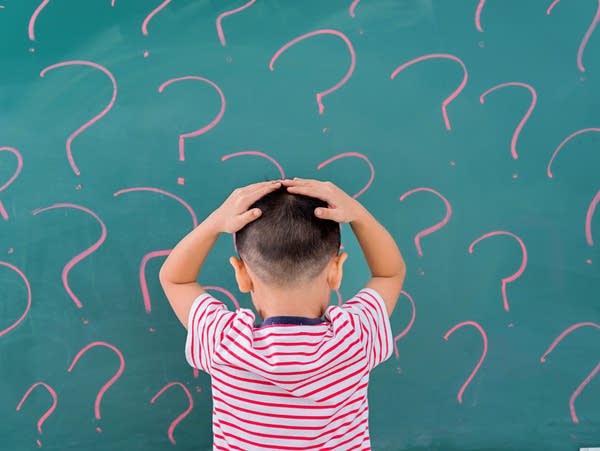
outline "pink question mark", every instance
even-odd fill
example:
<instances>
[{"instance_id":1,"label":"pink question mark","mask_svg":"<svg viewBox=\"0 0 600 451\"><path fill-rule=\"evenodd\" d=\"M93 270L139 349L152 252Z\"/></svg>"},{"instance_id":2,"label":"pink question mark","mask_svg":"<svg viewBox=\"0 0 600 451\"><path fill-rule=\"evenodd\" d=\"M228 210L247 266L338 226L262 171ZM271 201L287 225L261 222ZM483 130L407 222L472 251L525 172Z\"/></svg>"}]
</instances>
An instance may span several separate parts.
<instances>
[{"instance_id":1,"label":"pink question mark","mask_svg":"<svg viewBox=\"0 0 600 451\"><path fill-rule=\"evenodd\" d=\"M51 0L42 0L41 2L34 11L29 21L28 28L28 33L30 41L35 41L35 23L38 16L41 12L47 5ZM30 51L34 51L34 48L30 48Z\"/></svg>"},{"instance_id":2,"label":"pink question mark","mask_svg":"<svg viewBox=\"0 0 600 451\"><path fill-rule=\"evenodd\" d=\"M21 153L16 149L11 147L5 146L0 146L0 152L9 152L15 155L17 159L17 165L16 169L14 173L4 184L0 186L0 192L4 191L7 187L13 183L20 173L23 165L23 161ZM8 214L6 210L2 201L0 199L0 215L4 220L8 220Z\"/></svg>"},{"instance_id":3,"label":"pink question mark","mask_svg":"<svg viewBox=\"0 0 600 451\"><path fill-rule=\"evenodd\" d=\"M481 25L481 14L486 1L487 0L479 0L475 13L475 25L477 29L479 32L483 32L483 29Z\"/></svg>"},{"instance_id":4,"label":"pink question mark","mask_svg":"<svg viewBox=\"0 0 600 451\"><path fill-rule=\"evenodd\" d=\"M17 405L16 410L17 412L21 409L25 401L36 387L40 386L44 387L48 391L52 398L53 402L49 409L41 416L37 422L37 429L40 435L42 432L42 428L43 424L47 419L53 413L56 408L57 404L57 394L55 390L49 385L41 381L39 381L30 386ZM37 439L36 441L39 448L42 446L41 440Z\"/></svg>"},{"instance_id":5,"label":"pink question mark","mask_svg":"<svg viewBox=\"0 0 600 451\"><path fill-rule=\"evenodd\" d=\"M407 291L401 290L401 296L404 295L409 301L411 305L411 312L412 310L411 318L407 326L398 334L394 338L394 349L395 355L397 360L399 360L399 351L398 347L397 342L407 334L411 329L413 325L416 318L416 310L415 303L411 295ZM399 373L401 370L399 366L397 369Z\"/></svg>"},{"instance_id":6,"label":"pink question mark","mask_svg":"<svg viewBox=\"0 0 600 451\"><path fill-rule=\"evenodd\" d=\"M187 387L179 381L174 381L167 384L156 393L153 397L150 402L154 403L157 398L159 397L167 390L171 387L176 386L180 387L184 392L188 400L188 406L185 411L176 417L171 423L168 429L168 435L170 442L175 446L176 442L173 435L175 427L192 411L194 405L192 396Z\"/></svg>"},{"instance_id":7,"label":"pink question mark","mask_svg":"<svg viewBox=\"0 0 600 451\"><path fill-rule=\"evenodd\" d=\"M147 313L151 313L151 302L146 277L146 267L149 261L155 258L168 256L172 249L150 251L142 257L139 269L139 280L145 309ZM192 207L184 200L180 197L162 189L151 187L134 187L119 190L112 194L116 197L124 193L139 191L146 191L155 192L164 195L173 199L183 206L190 213L194 229L198 224L198 219ZM194 368L194 378L200 377L197 368ZM150 331L154 331L151 327Z\"/></svg>"},{"instance_id":8,"label":"pink question mark","mask_svg":"<svg viewBox=\"0 0 600 451\"><path fill-rule=\"evenodd\" d=\"M355 10L358 5L360 1L361 0L353 0L349 7L349 15L353 18L355 18Z\"/></svg>"},{"instance_id":9,"label":"pink question mark","mask_svg":"<svg viewBox=\"0 0 600 451\"><path fill-rule=\"evenodd\" d=\"M577 66L580 72L585 72L585 68L583 64L583 53L588 42L595 28L600 20L600 0L597 0L597 6L595 15L582 40L578 49L577 56ZM547 9L546 14L549 15L552 11L555 6L561 1L559 0L554 0Z\"/></svg>"},{"instance_id":10,"label":"pink question mark","mask_svg":"<svg viewBox=\"0 0 600 451\"><path fill-rule=\"evenodd\" d=\"M525 88L530 92L532 99L529 108L519 123L514 132L511 141L511 152L513 159L518 159L518 155L516 147L517 141L522 130L525 124L531 115L537 103L537 94L535 89L530 84L519 82L509 82L496 85L482 93L480 97L480 103L484 105L485 96L494 91L501 88L513 86Z\"/></svg>"},{"instance_id":11,"label":"pink question mark","mask_svg":"<svg viewBox=\"0 0 600 451\"><path fill-rule=\"evenodd\" d=\"M45 211L62 208L70 208L82 211L93 217L99 224L101 228L101 234L99 239L94 244L71 259L63 268L61 278L66 291L77 307L82 309L82 304L81 302L71 289L68 281L69 273L73 267L86 257L97 250L105 240L107 235L107 229L104 223L98 215L88 208L79 205L68 203L57 203L48 207L35 209L31 214L36 215Z\"/></svg>"},{"instance_id":12,"label":"pink question mark","mask_svg":"<svg viewBox=\"0 0 600 451\"><path fill-rule=\"evenodd\" d=\"M163 250L158 250L150 252L144 255L139 266L139 280L145 309L147 313L151 313L151 302L146 279L145 270L147 263L152 259L169 255L172 249L167 249ZM113 193L115 197L125 193L144 191L158 193L173 199L183 206L189 213L192 219L193 227L194 229L198 224L198 219L192 207L184 200L180 197L167 191L158 188L150 187L133 187L119 190Z\"/></svg>"},{"instance_id":13,"label":"pink question mark","mask_svg":"<svg viewBox=\"0 0 600 451\"><path fill-rule=\"evenodd\" d=\"M27 303L23 313L13 324L1 330L0 331L0 337L6 334L18 326L24 319L27 315L30 309L31 305L32 298L31 291L31 287L27 277L20 269L13 265L9 263L4 261L0 261L0 266L4 266L10 269L18 274L22 279L27 291Z\"/></svg>"},{"instance_id":14,"label":"pink question mark","mask_svg":"<svg viewBox=\"0 0 600 451\"><path fill-rule=\"evenodd\" d=\"M504 235L514 238L518 243L522 252L522 260L519 269L511 276L503 278L501 282L501 289L504 309L508 312L509 310L509 306L507 294L507 284L513 282L522 275L527 265L528 255L526 247L521 238L511 232L498 230L499 231L493 231L485 234L473 241L469 246L468 250L472 255L474 248L474 246L481 241L490 237Z\"/></svg>"},{"instance_id":15,"label":"pink question mark","mask_svg":"<svg viewBox=\"0 0 600 451\"><path fill-rule=\"evenodd\" d=\"M439 222L419 232L414 239L415 245L419 256L422 257L423 253L420 242L421 238L430 234L440 229L447 224L452 214L452 209L451 205L447 199L437 191L434 189L426 187L417 187L401 195L399 199L400 201L404 201L409 196L417 192L421 192L423 191L432 193L439 197L444 203L446 212L444 218Z\"/></svg>"},{"instance_id":16,"label":"pink question mark","mask_svg":"<svg viewBox=\"0 0 600 451\"><path fill-rule=\"evenodd\" d=\"M201 81L208 84L215 89L220 97L221 104L220 111L210 123L203 127L195 131L179 135L179 161L185 161L185 139L199 136L209 131L219 123L224 114L226 106L226 100L222 90L212 81L202 77L189 75L177 78L170 79L159 86L158 91L161 94L165 88L171 84L186 80L194 80ZM179 177L177 182L182 186L185 182L184 177Z\"/></svg>"},{"instance_id":17,"label":"pink question mark","mask_svg":"<svg viewBox=\"0 0 600 451\"><path fill-rule=\"evenodd\" d=\"M141 29L144 36L146 36L149 34L147 28L148 24L153 17L159 12L167 6L173 0L165 0L161 3L146 16L142 24ZM144 57L148 57L149 53L146 49L144 52Z\"/></svg>"},{"instance_id":18,"label":"pink question mark","mask_svg":"<svg viewBox=\"0 0 600 451\"><path fill-rule=\"evenodd\" d=\"M264 152L252 150L246 150L225 155L221 157L221 161L225 161L231 158L246 155L257 156L266 159L272 163L276 166L282 179L286 179L284 170L280 163L275 159Z\"/></svg>"},{"instance_id":19,"label":"pink question mark","mask_svg":"<svg viewBox=\"0 0 600 451\"><path fill-rule=\"evenodd\" d=\"M460 388L457 395L457 399L459 403L462 403L462 397L465 390L478 371L482 364L486 356L488 347L488 341L487 336L484 330L481 325L474 321L468 320L457 324L450 329L444 334L443 338L447 341L450 335L451 335L458 329L468 325L474 327L478 330L482 337L483 341L483 351L479 360L477 364L467 379Z\"/></svg>"},{"instance_id":20,"label":"pink question mark","mask_svg":"<svg viewBox=\"0 0 600 451\"><path fill-rule=\"evenodd\" d=\"M322 102L322 99L329 94L335 91L345 84L351 76L355 68L356 62L356 54L352 44L345 34L337 30L329 29L321 29L297 36L275 52L269 63L269 69L273 71L275 62L280 55L292 46L301 41L318 35L331 35L336 36L343 40L350 52L351 62L348 70L342 79L332 87L324 91L317 92L316 97L317 105L318 103L319 114L323 114L325 108Z\"/></svg>"},{"instance_id":21,"label":"pink question mark","mask_svg":"<svg viewBox=\"0 0 600 451\"><path fill-rule=\"evenodd\" d=\"M580 322L572 325L565 329L551 344L541 357L539 362L545 363L547 357L558 344L558 343L575 330L584 327L593 327L600 330L600 324L592 322ZM574 391L569 400L569 404L570 412L573 423L579 423L574 404L576 398L580 395L583 390L600 370L600 362L595 367Z\"/></svg>"},{"instance_id":22,"label":"pink question mark","mask_svg":"<svg viewBox=\"0 0 600 451\"><path fill-rule=\"evenodd\" d=\"M572 139L579 135L586 133L593 132L600 132L600 128L587 128L581 129L576 131L569 135L558 145L554 151L552 156L547 166L547 174L549 178L553 178L553 173L551 169L551 166L554 160L563 147Z\"/></svg>"},{"instance_id":23,"label":"pink question mark","mask_svg":"<svg viewBox=\"0 0 600 451\"><path fill-rule=\"evenodd\" d=\"M600 191L598 191L595 196L592 200L589 206L587 211L585 224L585 228L586 240L591 247L593 244L592 231L591 224L593 216L597 206L600 201Z\"/></svg>"},{"instance_id":24,"label":"pink question mark","mask_svg":"<svg viewBox=\"0 0 600 451\"><path fill-rule=\"evenodd\" d=\"M451 124L447 112L447 106L458 96L465 86L468 80L468 71L462 60L454 55L450 54L443 54L435 53L433 54L427 54L413 59L397 67L391 74L390 79L394 79L401 71L419 62L431 59L449 59L458 63L462 67L464 75L462 81L455 91L442 102L442 114L446 129L451 131Z\"/></svg>"},{"instance_id":25,"label":"pink question mark","mask_svg":"<svg viewBox=\"0 0 600 451\"><path fill-rule=\"evenodd\" d=\"M375 175L375 171L374 167L367 157L363 154L358 152L345 152L334 156L318 164L317 170L319 170L333 162L339 159L344 158L353 157L361 159L365 161L369 167L370 171L370 177L368 181L363 188L362 188L356 193L352 197L356 199L366 191L371 185L374 179Z\"/></svg>"},{"instance_id":26,"label":"pink question mark","mask_svg":"<svg viewBox=\"0 0 600 451\"><path fill-rule=\"evenodd\" d=\"M70 60L51 65L43 69L40 73L40 77L44 77L47 72L55 69L61 67L76 65L88 66L99 70L109 77L113 87L113 91L111 99L106 107L99 113L81 126L69 136L66 142L66 147L67 157L70 165L75 174L79 177L80 171L74 161L71 148L73 140L89 127L107 114L113 106L117 97L117 83L115 78L111 72L102 65L90 61L76 60Z\"/></svg>"},{"instance_id":27,"label":"pink question mark","mask_svg":"<svg viewBox=\"0 0 600 451\"><path fill-rule=\"evenodd\" d=\"M216 27L218 36L222 46L225 47L226 45L226 41L222 26L222 20L226 17L233 15L246 9L253 5L257 0L251 0L237 8L226 11L222 13L217 17L216 22Z\"/></svg>"},{"instance_id":28,"label":"pink question mark","mask_svg":"<svg viewBox=\"0 0 600 451\"><path fill-rule=\"evenodd\" d=\"M28 36L31 41L35 41L35 25L37 18L41 12L48 4L51 0L42 0L40 4L36 8L30 18L28 25ZM116 0L111 0L111 7L114 7ZM30 51L34 51L34 48L30 48Z\"/></svg>"},{"instance_id":29,"label":"pink question mark","mask_svg":"<svg viewBox=\"0 0 600 451\"><path fill-rule=\"evenodd\" d=\"M101 346L106 347L113 351L119 357L119 368L115 374L102 386L96 397L94 406L95 416L97 420L101 420L100 404L105 393L123 373L125 366L125 361L122 352L115 346L103 341L94 341L82 348L76 355L68 368L68 372L71 372L81 356L93 347ZM98 432L102 432L101 428L97 426L96 431Z\"/></svg>"},{"instance_id":30,"label":"pink question mark","mask_svg":"<svg viewBox=\"0 0 600 451\"><path fill-rule=\"evenodd\" d=\"M584 128L576 131L564 138L554 151L552 156L547 166L547 174L550 179L554 177L551 167L558 154L569 141L579 135L592 132L596 133L600 132L600 128ZM591 226L591 221L597 205L600 199L600 193L597 193L595 197L592 200L588 208L585 221L585 231L586 239L589 245L593 245Z\"/></svg>"}]
</instances>

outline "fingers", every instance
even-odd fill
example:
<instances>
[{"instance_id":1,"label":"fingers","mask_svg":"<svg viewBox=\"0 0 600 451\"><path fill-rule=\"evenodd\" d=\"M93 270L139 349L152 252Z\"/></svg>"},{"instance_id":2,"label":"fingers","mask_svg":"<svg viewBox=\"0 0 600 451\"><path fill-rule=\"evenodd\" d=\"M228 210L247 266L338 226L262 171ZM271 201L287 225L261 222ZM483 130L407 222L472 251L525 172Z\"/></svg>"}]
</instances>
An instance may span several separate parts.
<instances>
[{"instance_id":1,"label":"fingers","mask_svg":"<svg viewBox=\"0 0 600 451\"><path fill-rule=\"evenodd\" d=\"M240 192L250 192L267 187L271 187L275 188L281 186L281 180L271 180L269 181L259 182L236 188L234 191Z\"/></svg>"},{"instance_id":2,"label":"fingers","mask_svg":"<svg viewBox=\"0 0 600 451\"><path fill-rule=\"evenodd\" d=\"M244 227L249 223L255 220L260 217L261 211L257 208L255 208L244 212L238 215L236 215L232 222L233 229L229 232L233 233L238 231Z\"/></svg>"},{"instance_id":3,"label":"fingers","mask_svg":"<svg viewBox=\"0 0 600 451\"><path fill-rule=\"evenodd\" d=\"M261 210L257 208L256 208L249 210L240 215L241 220L244 225L258 218L261 214Z\"/></svg>"},{"instance_id":4,"label":"fingers","mask_svg":"<svg viewBox=\"0 0 600 451\"><path fill-rule=\"evenodd\" d=\"M338 222L344 222L343 212L339 208L335 208L337 196L337 189L331 182L312 179L306 179L294 178L294 179L281 181L289 193L300 194L320 199L326 202L330 208L320 207L315 209L314 213L318 218L330 220Z\"/></svg>"},{"instance_id":5,"label":"fingers","mask_svg":"<svg viewBox=\"0 0 600 451\"><path fill-rule=\"evenodd\" d=\"M291 193L300 194L320 199L326 202L330 205L333 205L332 199L333 195L331 183L324 181L313 179L305 179L296 177L293 179L274 180L255 183L241 188L237 188L234 192L239 201L238 205L245 210L256 201L268 193L280 188L282 186L286 186L287 191ZM332 214L327 212L324 214Z\"/></svg>"},{"instance_id":6,"label":"fingers","mask_svg":"<svg viewBox=\"0 0 600 451\"><path fill-rule=\"evenodd\" d=\"M292 179L285 179L281 181L286 185L302 185L318 183L324 183L323 181L314 179L307 179L295 177Z\"/></svg>"},{"instance_id":7,"label":"fingers","mask_svg":"<svg viewBox=\"0 0 600 451\"><path fill-rule=\"evenodd\" d=\"M314 197L330 203L331 199L330 193L321 185L304 184L302 185L295 185L287 186L287 191L291 193L305 195L310 197Z\"/></svg>"},{"instance_id":8,"label":"fingers","mask_svg":"<svg viewBox=\"0 0 600 451\"><path fill-rule=\"evenodd\" d=\"M251 192L260 191L266 192L277 189L281 186L281 180L272 180L274 181L260 182L255 184L249 185L246 187L242 188L242 191L247 191Z\"/></svg>"},{"instance_id":9,"label":"fingers","mask_svg":"<svg viewBox=\"0 0 600 451\"><path fill-rule=\"evenodd\" d=\"M332 182L328 181L324 181L313 179L303 179L296 178L292 179L286 179L281 181L283 185L287 188L293 188L300 187L309 188L313 190L317 190L324 193L334 191L335 186Z\"/></svg>"},{"instance_id":10,"label":"fingers","mask_svg":"<svg viewBox=\"0 0 600 451\"><path fill-rule=\"evenodd\" d=\"M265 195L281 187L280 181L269 181L265 182L261 182L254 184L241 188L238 194L242 206L245 210L247 208L256 201Z\"/></svg>"},{"instance_id":11,"label":"fingers","mask_svg":"<svg viewBox=\"0 0 600 451\"><path fill-rule=\"evenodd\" d=\"M263 213L257 208L247 210L252 204L262 197L270 192L285 186L288 192L316 198L327 202L329 206L333 206L332 198L334 194L331 188L331 183L313 179L301 179L297 177L293 179L276 180L256 183L234 190L238 200L238 208L244 211L237 216L236 221L238 230L259 217ZM320 207L315 209L314 213L318 218L340 222L343 220L341 211L335 208L330 208Z\"/></svg>"},{"instance_id":12,"label":"fingers","mask_svg":"<svg viewBox=\"0 0 600 451\"><path fill-rule=\"evenodd\" d=\"M259 182L245 186L246 187L238 188L243 191L249 190L247 191L252 191L256 189L260 189L266 187L279 187L281 184L281 180L271 180L269 181Z\"/></svg>"},{"instance_id":13,"label":"fingers","mask_svg":"<svg viewBox=\"0 0 600 451\"><path fill-rule=\"evenodd\" d=\"M340 223L345 223L349 222L345 213L343 209L335 208L328 208L320 207L315 209L315 216L321 219L329 220L334 221Z\"/></svg>"},{"instance_id":14,"label":"fingers","mask_svg":"<svg viewBox=\"0 0 600 451\"><path fill-rule=\"evenodd\" d=\"M321 207L315 209L315 215L320 218L323 219L332 220L338 222L342 219L338 217L338 212L334 209L333 209Z\"/></svg>"}]
</instances>

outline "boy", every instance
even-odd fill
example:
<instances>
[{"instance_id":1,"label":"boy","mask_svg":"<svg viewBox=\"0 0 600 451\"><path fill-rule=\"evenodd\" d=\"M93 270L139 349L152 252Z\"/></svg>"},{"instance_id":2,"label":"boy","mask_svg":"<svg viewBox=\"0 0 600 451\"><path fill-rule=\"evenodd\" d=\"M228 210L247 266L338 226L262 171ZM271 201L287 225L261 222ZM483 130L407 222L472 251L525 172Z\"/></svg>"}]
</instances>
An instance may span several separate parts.
<instances>
[{"instance_id":1,"label":"boy","mask_svg":"<svg viewBox=\"0 0 600 451\"><path fill-rule=\"evenodd\" d=\"M392 355L393 343L389 319L400 294L406 271L402 256L392 236L361 204L330 182L296 178L258 183L234 190L224 203L178 243L161 267L159 278L166 295L177 317L187 329L185 355L189 364L211 374L213 405L213 450L323 450L370 449L367 391L370 371ZM230 257L240 292L251 292L252 302L264 322L256 326L253 310L243 308L233 311L204 291L196 281L202 264L221 232L232 233L240 258ZM342 306L328 306L331 290L339 289L346 252L338 254L340 246L340 223L350 223L365 255L372 277L364 288Z\"/></svg>"}]
</instances>

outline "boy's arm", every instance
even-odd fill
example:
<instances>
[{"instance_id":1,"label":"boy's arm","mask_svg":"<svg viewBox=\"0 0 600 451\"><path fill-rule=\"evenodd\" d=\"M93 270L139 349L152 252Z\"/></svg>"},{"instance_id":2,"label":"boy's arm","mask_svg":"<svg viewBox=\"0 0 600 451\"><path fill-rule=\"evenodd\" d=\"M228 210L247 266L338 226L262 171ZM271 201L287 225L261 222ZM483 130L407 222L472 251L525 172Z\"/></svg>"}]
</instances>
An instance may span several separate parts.
<instances>
[{"instance_id":1,"label":"boy's arm","mask_svg":"<svg viewBox=\"0 0 600 451\"><path fill-rule=\"evenodd\" d=\"M197 297L205 291L197 281L201 267L217 239L220 233L214 222L214 218L209 216L182 239L173 249L161 267L159 274L160 283L171 306L180 322L187 328L190 308Z\"/></svg>"},{"instance_id":2,"label":"boy's arm","mask_svg":"<svg viewBox=\"0 0 600 451\"><path fill-rule=\"evenodd\" d=\"M250 222L258 218L261 213L258 208L248 209L253 203L268 193L280 187L280 181L266 181L235 189L219 208L215 210L200 224L183 238L173 249L161 267L159 274L160 283L176 315L182 324L187 328L190 309L195 299L205 291L197 281L202 266L207 256L215 243L220 233L234 233Z\"/></svg>"},{"instance_id":3,"label":"boy's arm","mask_svg":"<svg viewBox=\"0 0 600 451\"><path fill-rule=\"evenodd\" d=\"M378 292L384 300L388 316L391 316L400 295L406 272L405 262L394 239L386 229L372 216L368 210L361 205L359 209L360 213L357 218L351 221L350 225L357 238L362 249L371 272L372 277L367 284L365 288L371 288Z\"/></svg>"}]
</instances>

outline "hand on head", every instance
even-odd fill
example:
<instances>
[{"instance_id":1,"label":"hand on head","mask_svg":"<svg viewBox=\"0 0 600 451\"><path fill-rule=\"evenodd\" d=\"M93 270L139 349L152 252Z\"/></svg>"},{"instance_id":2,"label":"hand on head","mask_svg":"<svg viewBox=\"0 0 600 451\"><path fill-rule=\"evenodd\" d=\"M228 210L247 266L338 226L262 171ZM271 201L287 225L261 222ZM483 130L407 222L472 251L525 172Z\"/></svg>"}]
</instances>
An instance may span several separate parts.
<instances>
[{"instance_id":1,"label":"hand on head","mask_svg":"<svg viewBox=\"0 0 600 451\"><path fill-rule=\"evenodd\" d=\"M293 179L286 179L281 181L290 193L300 194L317 198L327 202L328 208L315 208L315 215L320 218L331 220L341 223L350 223L358 218L364 209L360 203L330 181L323 181L312 179L302 179L297 177Z\"/></svg>"},{"instance_id":2,"label":"hand on head","mask_svg":"<svg viewBox=\"0 0 600 451\"><path fill-rule=\"evenodd\" d=\"M292 179L283 179L256 183L235 189L219 208L211 214L213 221L220 232L235 233L246 225L260 216L262 212L258 208L248 209L252 204L265 195L279 188L284 185L289 193L300 194L320 199L328 203L328 208L315 208L315 215L320 218L335 221L341 223L349 223L357 219L364 210L361 204L330 181L323 181L312 179L304 179L296 177Z\"/></svg>"},{"instance_id":3,"label":"hand on head","mask_svg":"<svg viewBox=\"0 0 600 451\"><path fill-rule=\"evenodd\" d=\"M216 227L220 232L235 233L250 222L258 218L261 213L260 209L256 208L249 210L249 207L256 201L265 195L281 187L281 181L277 180L260 182L235 189L219 208L216 209L211 215Z\"/></svg>"}]
</instances>

